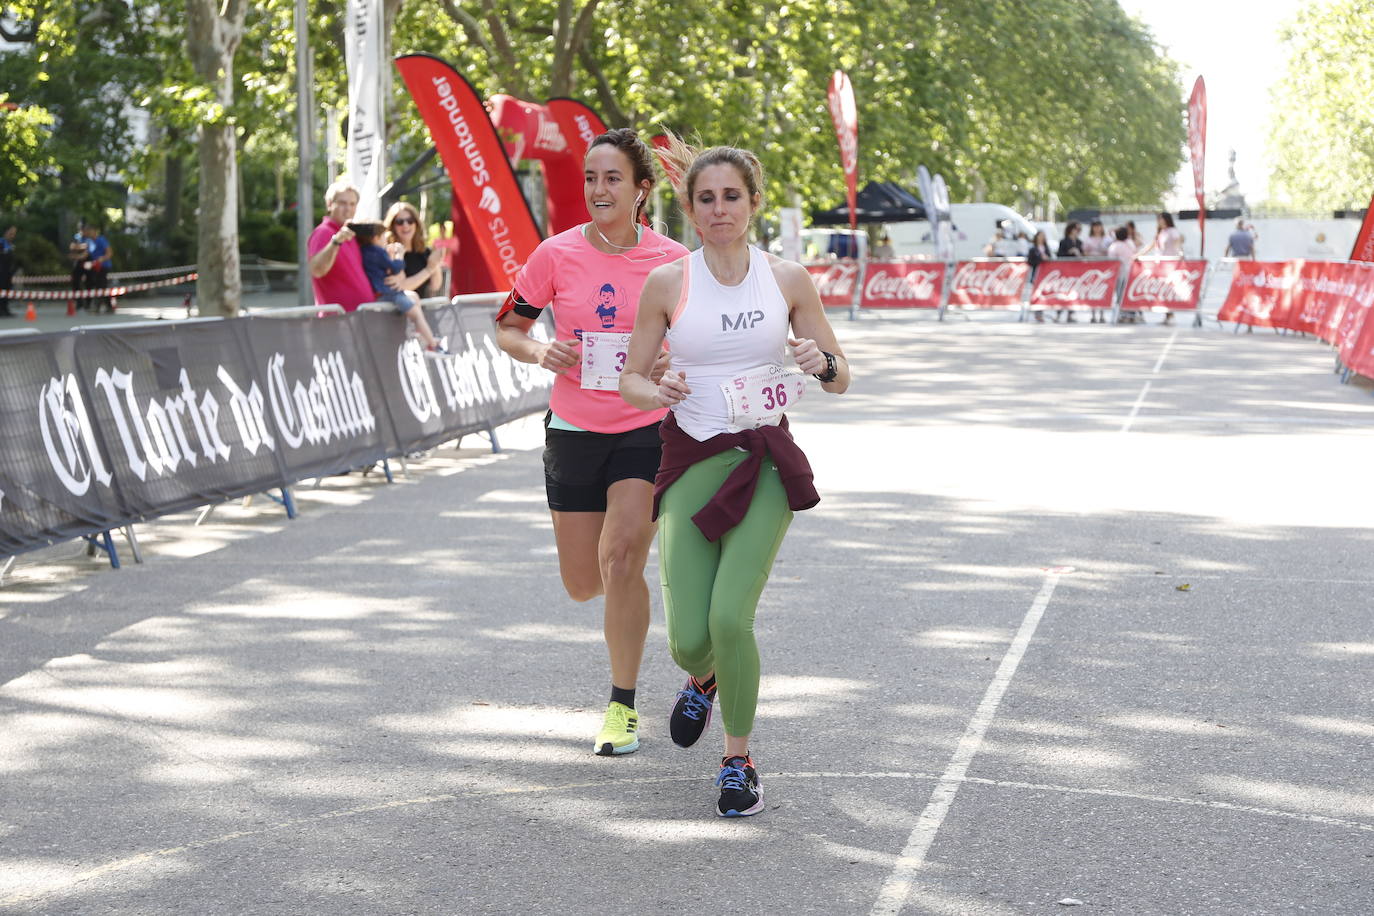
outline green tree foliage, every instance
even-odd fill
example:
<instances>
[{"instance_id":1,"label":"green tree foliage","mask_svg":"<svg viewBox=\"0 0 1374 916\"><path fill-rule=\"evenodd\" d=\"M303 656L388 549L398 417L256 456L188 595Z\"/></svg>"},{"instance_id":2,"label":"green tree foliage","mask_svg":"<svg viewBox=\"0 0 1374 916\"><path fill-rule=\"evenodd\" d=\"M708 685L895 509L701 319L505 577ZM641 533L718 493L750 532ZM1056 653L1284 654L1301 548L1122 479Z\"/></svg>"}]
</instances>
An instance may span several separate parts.
<instances>
[{"instance_id":1,"label":"green tree foliage","mask_svg":"<svg viewBox=\"0 0 1374 916\"><path fill-rule=\"evenodd\" d=\"M769 203L825 207L841 199L843 181L826 102L826 85L837 67L849 72L860 105L860 179L895 180L912 188L919 164L944 173L956 200L982 196L1010 203L1056 191L1064 204L1150 203L1166 191L1184 153L1183 93L1175 66L1114 0L931 0L678 0L666 6L659 0L384 0L393 53L432 53L453 63L484 94L503 92L535 100L566 94L588 101L612 125L630 125L649 133L667 127L709 143L733 143L757 150L769 175ZM195 258L195 216L202 191L196 165L196 143L203 124L233 124L237 151L239 211L256 244L280 253L285 243L266 216L293 204L296 172L293 1L263 0L249 5L233 67L233 98L193 69L188 43L186 3L95 0L76 6L32 0L9 5L4 27L22 49L0 54L0 89L22 108L0 118L0 167L31 176L26 204L78 215L112 205L107 178L142 195L153 215L146 234L165 259ZM347 84L342 49L346 5L338 0L309 0L314 113L343 110ZM388 108L393 174L429 147L427 132L396 78ZM137 108L150 113L150 132L137 144L129 120ZM38 122L15 127L50 112L51 131ZM323 186L324 166L317 152L316 188Z\"/></svg>"},{"instance_id":2,"label":"green tree foliage","mask_svg":"<svg viewBox=\"0 0 1374 916\"><path fill-rule=\"evenodd\" d=\"M1299 13L1281 35L1288 57L1286 72L1273 90L1271 147L1276 163L1271 177L1272 195L1281 203L1312 209L1356 208L1365 206L1374 187L1374 96L1367 90L1374 78L1374 60L1368 52L1374 45L1374 0L1335 0L1328 4L1313 3Z\"/></svg>"},{"instance_id":3,"label":"green tree foliage","mask_svg":"<svg viewBox=\"0 0 1374 916\"><path fill-rule=\"evenodd\" d=\"M23 205L31 191L41 180L41 172L51 168L55 163L47 148L54 117L45 108L11 106L6 95L0 95L0 209L12 210Z\"/></svg>"}]
</instances>

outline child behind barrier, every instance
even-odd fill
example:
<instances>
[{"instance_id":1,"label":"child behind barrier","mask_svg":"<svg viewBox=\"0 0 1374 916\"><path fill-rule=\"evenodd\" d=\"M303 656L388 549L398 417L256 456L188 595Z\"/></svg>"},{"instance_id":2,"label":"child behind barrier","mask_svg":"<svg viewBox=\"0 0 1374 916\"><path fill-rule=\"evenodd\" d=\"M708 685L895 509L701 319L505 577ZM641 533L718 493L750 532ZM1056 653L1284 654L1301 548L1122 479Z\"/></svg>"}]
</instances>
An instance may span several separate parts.
<instances>
[{"instance_id":1,"label":"child behind barrier","mask_svg":"<svg viewBox=\"0 0 1374 916\"><path fill-rule=\"evenodd\" d=\"M357 238L364 272L377 300L389 302L410 321L416 334L421 339L426 357L437 358L452 355L434 337L423 311L419 306L419 297L414 291L394 289L385 284L388 275L405 272L399 243L393 243L391 251L378 242L386 230L384 224L378 221L355 221L347 224Z\"/></svg>"}]
</instances>

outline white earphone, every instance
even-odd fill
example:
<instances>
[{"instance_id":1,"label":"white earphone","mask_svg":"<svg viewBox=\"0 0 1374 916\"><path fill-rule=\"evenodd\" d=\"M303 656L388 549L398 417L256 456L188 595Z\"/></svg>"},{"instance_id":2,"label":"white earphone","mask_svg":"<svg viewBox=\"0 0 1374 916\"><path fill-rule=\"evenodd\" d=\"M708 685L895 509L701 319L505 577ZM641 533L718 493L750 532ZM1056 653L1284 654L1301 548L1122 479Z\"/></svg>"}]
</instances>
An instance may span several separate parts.
<instances>
[{"instance_id":1,"label":"white earphone","mask_svg":"<svg viewBox=\"0 0 1374 916\"><path fill-rule=\"evenodd\" d=\"M636 196L635 207L643 200L644 194L642 191Z\"/></svg>"}]
</instances>

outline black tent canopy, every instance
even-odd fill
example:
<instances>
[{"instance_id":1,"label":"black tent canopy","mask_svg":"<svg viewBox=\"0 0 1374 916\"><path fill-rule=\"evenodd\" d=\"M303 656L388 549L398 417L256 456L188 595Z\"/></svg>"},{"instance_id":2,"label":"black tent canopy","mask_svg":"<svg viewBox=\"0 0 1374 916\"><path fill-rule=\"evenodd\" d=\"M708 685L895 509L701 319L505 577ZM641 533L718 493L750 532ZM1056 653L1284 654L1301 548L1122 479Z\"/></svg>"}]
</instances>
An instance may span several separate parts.
<instances>
[{"instance_id":1,"label":"black tent canopy","mask_svg":"<svg viewBox=\"0 0 1374 916\"><path fill-rule=\"evenodd\" d=\"M878 223L915 221L927 219L926 213L921 201L895 183L871 181L857 192L855 212L856 223ZM812 212L812 226L849 225L849 213L847 204L843 203L838 206L827 210Z\"/></svg>"}]
</instances>

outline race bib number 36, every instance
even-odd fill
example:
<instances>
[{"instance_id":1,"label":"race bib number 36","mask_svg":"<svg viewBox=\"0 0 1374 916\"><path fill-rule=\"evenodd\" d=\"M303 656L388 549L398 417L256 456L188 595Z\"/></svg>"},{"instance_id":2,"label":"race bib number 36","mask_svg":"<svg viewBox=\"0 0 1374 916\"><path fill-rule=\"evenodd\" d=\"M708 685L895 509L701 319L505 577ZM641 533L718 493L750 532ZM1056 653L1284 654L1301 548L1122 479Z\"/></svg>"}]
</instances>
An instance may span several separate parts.
<instances>
[{"instance_id":1,"label":"race bib number 36","mask_svg":"<svg viewBox=\"0 0 1374 916\"><path fill-rule=\"evenodd\" d=\"M617 391L619 376L625 365L631 335L626 333L583 332L582 340L581 389Z\"/></svg>"},{"instance_id":2,"label":"race bib number 36","mask_svg":"<svg viewBox=\"0 0 1374 916\"><path fill-rule=\"evenodd\" d=\"M720 385L725 397L728 415L731 423L736 429L752 429L767 425L777 425L784 412L801 398L806 389L807 376L775 364L756 367Z\"/></svg>"}]
</instances>

